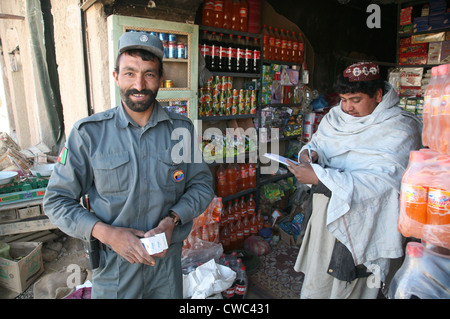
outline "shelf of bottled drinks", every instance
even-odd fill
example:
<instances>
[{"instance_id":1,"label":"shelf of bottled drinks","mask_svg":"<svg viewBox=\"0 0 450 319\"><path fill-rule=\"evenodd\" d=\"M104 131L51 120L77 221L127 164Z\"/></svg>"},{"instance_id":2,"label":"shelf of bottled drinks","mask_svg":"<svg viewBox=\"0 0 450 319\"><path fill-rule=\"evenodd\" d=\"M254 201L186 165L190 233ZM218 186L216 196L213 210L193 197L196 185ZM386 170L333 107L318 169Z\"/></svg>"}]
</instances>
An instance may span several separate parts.
<instances>
[{"instance_id":1,"label":"shelf of bottled drinks","mask_svg":"<svg viewBox=\"0 0 450 319\"><path fill-rule=\"evenodd\" d=\"M260 97L253 97L255 91L261 90L262 70L263 65L274 65L301 66L303 62L304 52L302 34L272 26L264 25L252 30L252 25L249 4L245 1L233 1L204 1L202 12L202 23L199 27L199 50L205 61L205 66L213 75L212 88L199 89L199 119L205 121L253 120L258 122L257 127L261 127L261 115L260 108L265 107L282 107L289 106L300 107L302 104L272 103L263 103ZM259 186L293 176L289 173L261 178L259 172L259 165L249 163L247 153L245 163L235 164L233 159L224 158L225 163L233 162L229 164L210 163L215 177L216 193L226 204L244 196L249 199L255 192L256 207L259 201ZM239 181L232 177L230 172L234 167L237 177L241 181L240 175L254 179L255 185L248 187L244 185L241 189L231 190L227 193L222 192L223 187L239 187ZM222 79L229 81L237 78L255 82L254 86L248 90L244 89L231 89L232 84L224 84ZM301 138L301 134L295 136L283 137L278 140L283 141ZM229 99L233 108L229 106L221 101ZM222 171L229 172L228 177L231 182L226 181L227 174L222 174ZM208 106L203 101L212 101ZM228 90L223 89L228 86Z\"/></svg>"}]
</instances>

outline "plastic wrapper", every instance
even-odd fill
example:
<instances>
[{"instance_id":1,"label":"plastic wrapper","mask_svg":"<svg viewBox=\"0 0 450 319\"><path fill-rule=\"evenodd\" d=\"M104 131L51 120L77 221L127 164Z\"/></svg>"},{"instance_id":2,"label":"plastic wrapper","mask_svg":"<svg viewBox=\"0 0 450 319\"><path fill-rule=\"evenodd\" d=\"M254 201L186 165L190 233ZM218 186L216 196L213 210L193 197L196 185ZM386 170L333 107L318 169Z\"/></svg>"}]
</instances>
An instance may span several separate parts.
<instances>
[{"instance_id":1,"label":"plastic wrapper","mask_svg":"<svg viewBox=\"0 0 450 319\"><path fill-rule=\"evenodd\" d=\"M183 275L183 298L204 299L219 293L230 287L233 283L236 277L236 273L231 268L218 264L212 259L207 262L199 266L193 271L188 274Z\"/></svg>"},{"instance_id":2,"label":"plastic wrapper","mask_svg":"<svg viewBox=\"0 0 450 319\"><path fill-rule=\"evenodd\" d=\"M448 271L450 268L450 251L427 243L425 244L414 242L410 242L407 246L405 259L401 267L394 276L390 285L388 296L391 299L450 299L450 278Z\"/></svg>"},{"instance_id":3,"label":"plastic wrapper","mask_svg":"<svg viewBox=\"0 0 450 319\"><path fill-rule=\"evenodd\" d=\"M211 259L218 260L223 252L223 248L219 241L220 207L217 206L222 201L216 196L202 214L193 220L193 224L191 232L184 242L182 253L182 268L185 273L187 273L191 271L201 264L206 262Z\"/></svg>"},{"instance_id":4,"label":"plastic wrapper","mask_svg":"<svg viewBox=\"0 0 450 319\"><path fill-rule=\"evenodd\" d=\"M182 264L183 273L188 273L194 270L195 268L211 259L218 260L223 253L223 249L222 244L213 242L206 241L196 238L192 238L189 248L183 248L182 253L181 266Z\"/></svg>"},{"instance_id":5,"label":"plastic wrapper","mask_svg":"<svg viewBox=\"0 0 450 319\"><path fill-rule=\"evenodd\" d=\"M450 249L450 224L444 225L436 225L424 224L416 221L410 218L404 213L400 213L398 227L400 232L406 237L412 237L422 239L427 242L434 245L448 249Z\"/></svg>"}]
</instances>

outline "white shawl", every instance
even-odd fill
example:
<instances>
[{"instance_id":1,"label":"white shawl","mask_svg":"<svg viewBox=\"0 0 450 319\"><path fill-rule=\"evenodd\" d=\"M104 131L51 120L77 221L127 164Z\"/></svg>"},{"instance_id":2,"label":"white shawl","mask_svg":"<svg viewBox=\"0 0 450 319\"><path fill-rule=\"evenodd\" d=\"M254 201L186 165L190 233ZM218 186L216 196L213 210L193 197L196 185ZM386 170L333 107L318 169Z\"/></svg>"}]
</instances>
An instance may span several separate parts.
<instances>
[{"instance_id":1,"label":"white shawl","mask_svg":"<svg viewBox=\"0 0 450 319\"><path fill-rule=\"evenodd\" d=\"M327 214L327 229L349 249L353 256L356 265L363 264L367 266L374 264L380 266L382 281L388 271L389 263L388 259L400 257L403 255L401 234L397 231L397 223L399 212L399 195L402 175L407 165L410 151L421 147L421 124L417 118L398 107L399 97L390 85L386 83L387 92L372 114L364 117L354 117L343 112L340 104L332 108L321 122L310 143L312 149L319 154L319 163L311 165L320 181L332 191Z\"/></svg>"}]
</instances>

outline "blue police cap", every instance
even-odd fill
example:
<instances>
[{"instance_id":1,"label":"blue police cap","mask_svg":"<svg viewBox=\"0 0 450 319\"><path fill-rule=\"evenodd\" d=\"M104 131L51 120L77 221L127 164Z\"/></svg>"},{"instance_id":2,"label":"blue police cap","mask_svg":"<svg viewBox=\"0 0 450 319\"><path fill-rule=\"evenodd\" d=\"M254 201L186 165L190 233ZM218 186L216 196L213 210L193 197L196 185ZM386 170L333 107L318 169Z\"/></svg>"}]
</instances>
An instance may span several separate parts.
<instances>
[{"instance_id":1,"label":"blue police cap","mask_svg":"<svg viewBox=\"0 0 450 319\"><path fill-rule=\"evenodd\" d=\"M161 59L163 58L163 44L161 40L157 37L146 32L127 32L123 33L119 39L119 46L118 56L122 53L128 50L135 49L141 49L146 50L154 54Z\"/></svg>"}]
</instances>

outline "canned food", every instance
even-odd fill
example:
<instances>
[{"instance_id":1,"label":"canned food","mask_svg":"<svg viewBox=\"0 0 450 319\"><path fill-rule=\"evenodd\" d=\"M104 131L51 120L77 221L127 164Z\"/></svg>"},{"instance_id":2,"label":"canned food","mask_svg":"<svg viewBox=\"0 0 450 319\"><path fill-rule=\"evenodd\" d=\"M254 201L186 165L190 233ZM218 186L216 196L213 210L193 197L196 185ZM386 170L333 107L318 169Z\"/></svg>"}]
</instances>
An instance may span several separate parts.
<instances>
[{"instance_id":1,"label":"canned food","mask_svg":"<svg viewBox=\"0 0 450 319\"><path fill-rule=\"evenodd\" d=\"M165 87L168 88L172 88L174 86L173 81L174 80L165 80Z\"/></svg>"}]
</instances>

